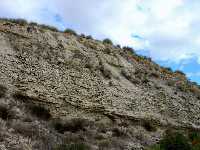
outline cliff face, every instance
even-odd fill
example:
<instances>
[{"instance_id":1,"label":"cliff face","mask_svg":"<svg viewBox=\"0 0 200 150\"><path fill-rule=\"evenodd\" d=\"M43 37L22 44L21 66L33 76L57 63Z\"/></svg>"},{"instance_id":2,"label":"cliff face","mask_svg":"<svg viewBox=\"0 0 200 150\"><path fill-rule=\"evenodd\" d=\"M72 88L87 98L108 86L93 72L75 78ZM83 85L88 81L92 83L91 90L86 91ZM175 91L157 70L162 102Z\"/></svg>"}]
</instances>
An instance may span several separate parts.
<instances>
[{"instance_id":1,"label":"cliff face","mask_svg":"<svg viewBox=\"0 0 200 150\"><path fill-rule=\"evenodd\" d=\"M141 149L147 146L155 143L161 138L164 131L169 128L188 129L198 129L200 124L200 91L199 87L189 82L182 73L178 72L173 73L165 68L159 66L150 60L136 55L127 48L122 49L115 46L81 36L77 36L66 33L57 32L35 25L26 24L22 25L2 20L0 22L0 78L1 90L0 94L1 140L0 146L5 149L17 148L20 149L54 149L58 145L63 143L80 142L90 146L90 149Z\"/></svg>"}]
</instances>

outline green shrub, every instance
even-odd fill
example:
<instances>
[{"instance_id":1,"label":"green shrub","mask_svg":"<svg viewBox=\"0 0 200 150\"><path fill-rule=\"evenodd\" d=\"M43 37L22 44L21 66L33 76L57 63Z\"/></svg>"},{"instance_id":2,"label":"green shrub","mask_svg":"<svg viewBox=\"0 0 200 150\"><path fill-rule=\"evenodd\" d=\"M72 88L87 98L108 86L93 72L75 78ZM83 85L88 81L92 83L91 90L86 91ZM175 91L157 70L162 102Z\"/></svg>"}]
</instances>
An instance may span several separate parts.
<instances>
[{"instance_id":1,"label":"green shrub","mask_svg":"<svg viewBox=\"0 0 200 150\"><path fill-rule=\"evenodd\" d=\"M68 28L69 29L65 29L64 32L65 33L72 34L70 35L75 35L76 37L77 33L73 30Z\"/></svg>"},{"instance_id":2,"label":"green shrub","mask_svg":"<svg viewBox=\"0 0 200 150\"><path fill-rule=\"evenodd\" d=\"M155 132L157 130L156 126L153 122L149 121L145 121L143 124L143 126L147 131L151 132Z\"/></svg>"},{"instance_id":3,"label":"green shrub","mask_svg":"<svg viewBox=\"0 0 200 150\"><path fill-rule=\"evenodd\" d=\"M185 73L181 72L183 71L177 70L173 73L181 74L180 75L186 76Z\"/></svg>"},{"instance_id":4,"label":"green shrub","mask_svg":"<svg viewBox=\"0 0 200 150\"><path fill-rule=\"evenodd\" d=\"M80 38L86 38L85 34L81 33L83 34L80 34Z\"/></svg>"},{"instance_id":5,"label":"green shrub","mask_svg":"<svg viewBox=\"0 0 200 150\"><path fill-rule=\"evenodd\" d=\"M146 84L151 80L149 80L147 75L144 75L142 81L142 83Z\"/></svg>"},{"instance_id":6,"label":"green shrub","mask_svg":"<svg viewBox=\"0 0 200 150\"><path fill-rule=\"evenodd\" d=\"M60 31L55 27L43 24L42 24L38 26L42 27L41 28L50 30L56 32Z\"/></svg>"},{"instance_id":7,"label":"green shrub","mask_svg":"<svg viewBox=\"0 0 200 150\"><path fill-rule=\"evenodd\" d=\"M117 44L116 47L121 49L121 45Z\"/></svg>"},{"instance_id":8,"label":"green shrub","mask_svg":"<svg viewBox=\"0 0 200 150\"><path fill-rule=\"evenodd\" d=\"M18 100L23 102L27 102L31 99L33 98L30 98L30 97L26 95L27 94L22 92L22 91L17 91L12 95L15 100Z\"/></svg>"},{"instance_id":9,"label":"green shrub","mask_svg":"<svg viewBox=\"0 0 200 150\"><path fill-rule=\"evenodd\" d=\"M28 24L28 22L26 20L22 19L16 19L15 22L23 26Z\"/></svg>"},{"instance_id":10,"label":"green shrub","mask_svg":"<svg viewBox=\"0 0 200 150\"><path fill-rule=\"evenodd\" d=\"M200 133L196 132L191 132L189 133L189 137L192 141L195 140L199 140L200 142Z\"/></svg>"},{"instance_id":11,"label":"green shrub","mask_svg":"<svg viewBox=\"0 0 200 150\"><path fill-rule=\"evenodd\" d=\"M0 86L0 98L5 97L7 90L7 88L5 86L1 85Z\"/></svg>"},{"instance_id":12,"label":"green shrub","mask_svg":"<svg viewBox=\"0 0 200 150\"><path fill-rule=\"evenodd\" d=\"M189 89L187 84L185 83L181 83L177 85L177 87L180 91L184 92L188 92Z\"/></svg>"},{"instance_id":13,"label":"green shrub","mask_svg":"<svg viewBox=\"0 0 200 150\"><path fill-rule=\"evenodd\" d=\"M192 150L192 148L190 142L188 138L182 134L178 132L172 133L174 132L170 132L166 134L164 138L160 141L160 145L161 149L166 150Z\"/></svg>"},{"instance_id":14,"label":"green shrub","mask_svg":"<svg viewBox=\"0 0 200 150\"><path fill-rule=\"evenodd\" d=\"M7 107L5 106L0 106L0 118L4 120L8 120L10 117L9 111Z\"/></svg>"},{"instance_id":15,"label":"green shrub","mask_svg":"<svg viewBox=\"0 0 200 150\"><path fill-rule=\"evenodd\" d=\"M91 39L92 41L93 37L90 35L89 35L85 37L87 38L85 39Z\"/></svg>"},{"instance_id":16,"label":"green shrub","mask_svg":"<svg viewBox=\"0 0 200 150\"><path fill-rule=\"evenodd\" d=\"M190 132L189 135L189 137L191 141L193 148L193 150L200 150L200 133L198 132Z\"/></svg>"},{"instance_id":17,"label":"green shrub","mask_svg":"<svg viewBox=\"0 0 200 150\"><path fill-rule=\"evenodd\" d=\"M170 79L166 81L166 82L168 86L174 86L176 83L176 81Z\"/></svg>"},{"instance_id":18,"label":"green shrub","mask_svg":"<svg viewBox=\"0 0 200 150\"><path fill-rule=\"evenodd\" d=\"M128 136L128 132L127 128L123 127L114 127L112 130L114 136L119 137L124 137Z\"/></svg>"},{"instance_id":19,"label":"green shrub","mask_svg":"<svg viewBox=\"0 0 200 150\"><path fill-rule=\"evenodd\" d=\"M75 143L73 144L63 144L56 147L55 150L90 150L89 146L85 145L87 144L81 143Z\"/></svg>"},{"instance_id":20,"label":"green shrub","mask_svg":"<svg viewBox=\"0 0 200 150\"><path fill-rule=\"evenodd\" d=\"M54 120L53 125L54 125L54 129L58 132L62 134L67 131L73 132L73 133L83 130L81 131L85 130L86 127L90 126L90 122L91 123L89 120L81 118L72 118L74 119L64 121L60 120Z\"/></svg>"},{"instance_id":21,"label":"green shrub","mask_svg":"<svg viewBox=\"0 0 200 150\"><path fill-rule=\"evenodd\" d=\"M171 68L169 67L165 67L167 68L163 68L170 72L173 72Z\"/></svg>"},{"instance_id":22,"label":"green shrub","mask_svg":"<svg viewBox=\"0 0 200 150\"><path fill-rule=\"evenodd\" d=\"M113 45L113 42L109 39L107 38L103 40L104 45L105 44L108 44Z\"/></svg>"},{"instance_id":23,"label":"green shrub","mask_svg":"<svg viewBox=\"0 0 200 150\"><path fill-rule=\"evenodd\" d=\"M166 134L160 142L154 145L149 148L146 149L149 150L200 150L200 133L196 131L193 131L187 132L186 136L179 132L175 132L170 130L167 130Z\"/></svg>"},{"instance_id":24,"label":"green shrub","mask_svg":"<svg viewBox=\"0 0 200 150\"><path fill-rule=\"evenodd\" d=\"M157 78L161 77L160 76L159 72L154 71L152 72L151 72L150 76Z\"/></svg>"},{"instance_id":25,"label":"green shrub","mask_svg":"<svg viewBox=\"0 0 200 150\"><path fill-rule=\"evenodd\" d=\"M30 22L29 25L33 26L37 26L38 24L35 22Z\"/></svg>"},{"instance_id":26,"label":"green shrub","mask_svg":"<svg viewBox=\"0 0 200 150\"><path fill-rule=\"evenodd\" d=\"M157 145L154 145L147 149L148 150L164 150L162 149L161 149L160 144L155 144Z\"/></svg>"},{"instance_id":27,"label":"green shrub","mask_svg":"<svg viewBox=\"0 0 200 150\"><path fill-rule=\"evenodd\" d=\"M28 107L31 112L31 114L43 120L49 120L51 118L51 114L50 114L49 110L48 110L45 108L41 106L33 104L29 104L29 106Z\"/></svg>"},{"instance_id":28,"label":"green shrub","mask_svg":"<svg viewBox=\"0 0 200 150\"><path fill-rule=\"evenodd\" d=\"M24 19L18 19L4 18L0 18L0 20L1 20L14 23L18 24L23 26L28 24L28 22Z\"/></svg>"},{"instance_id":29,"label":"green shrub","mask_svg":"<svg viewBox=\"0 0 200 150\"><path fill-rule=\"evenodd\" d=\"M129 51L135 53L133 48L126 46L125 47L124 45L123 50Z\"/></svg>"}]
</instances>

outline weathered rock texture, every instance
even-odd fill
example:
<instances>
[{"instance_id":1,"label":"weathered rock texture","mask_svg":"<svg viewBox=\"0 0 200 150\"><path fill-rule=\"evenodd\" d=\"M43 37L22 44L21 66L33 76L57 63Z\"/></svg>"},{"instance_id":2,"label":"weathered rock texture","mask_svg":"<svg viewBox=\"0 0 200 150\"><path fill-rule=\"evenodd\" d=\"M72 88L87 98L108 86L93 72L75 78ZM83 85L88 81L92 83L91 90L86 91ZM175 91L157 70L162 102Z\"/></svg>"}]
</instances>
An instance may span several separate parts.
<instances>
[{"instance_id":1,"label":"weathered rock texture","mask_svg":"<svg viewBox=\"0 0 200 150\"><path fill-rule=\"evenodd\" d=\"M76 141L86 143L92 149L142 149L146 146L153 144L160 139L164 130L168 128L191 129L198 129L200 126L200 97L199 88L195 85L187 81L184 75L179 72L174 73L157 65L149 59L138 56L126 48L122 49L108 44L104 44L100 41L95 40L60 32L56 32L37 26L27 24L21 25L2 20L0 23L0 82L3 92L1 99L2 109L5 108L9 115L5 118L1 118L1 134L0 149L53 149L58 145L64 142L69 143L74 141L74 139L65 139L76 136ZM78 131L69 131L74 127L64 128L61 133L54 125L58 119L57 124L61 125L66 120L71 121L78 118L87 121L86 125ZM32 105L35 107L43 107L45 111L36 110L42 114L38 115L32 111ZM156 129L152 131L147 131L155 127ZM44 118L40 117L44 114Z\"/></svg>"}]
</instances>

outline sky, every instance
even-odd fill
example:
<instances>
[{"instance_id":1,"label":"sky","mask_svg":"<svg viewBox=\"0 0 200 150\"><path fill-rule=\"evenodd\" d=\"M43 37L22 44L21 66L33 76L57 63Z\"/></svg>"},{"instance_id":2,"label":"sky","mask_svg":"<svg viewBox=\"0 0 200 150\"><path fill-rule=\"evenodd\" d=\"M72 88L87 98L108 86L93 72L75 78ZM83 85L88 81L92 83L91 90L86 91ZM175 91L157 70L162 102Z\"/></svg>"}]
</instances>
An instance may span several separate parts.
<instances>
[{"instance_id":1,"label":"sky","mask_svg":"<svg viewBox=\"0 0 200 150\"><path fill-rule=\"evenodd\" d=\"M166 67L170 67L174 70L180 70L184 72L190 80L200 83L200 27L199 29L200 21L200 0L0 0L0 17L13 18L23 18L29 21L33 21L47 24L55 26L61 30L67 28L71 28L79 33L83 33L87 35L91 35L95 38L99 39L110 38L116 44L120 44L123 46L129 46L135 49L138 54L144 55L150 57L159 64Z\"/></svg>"}]
</instances>

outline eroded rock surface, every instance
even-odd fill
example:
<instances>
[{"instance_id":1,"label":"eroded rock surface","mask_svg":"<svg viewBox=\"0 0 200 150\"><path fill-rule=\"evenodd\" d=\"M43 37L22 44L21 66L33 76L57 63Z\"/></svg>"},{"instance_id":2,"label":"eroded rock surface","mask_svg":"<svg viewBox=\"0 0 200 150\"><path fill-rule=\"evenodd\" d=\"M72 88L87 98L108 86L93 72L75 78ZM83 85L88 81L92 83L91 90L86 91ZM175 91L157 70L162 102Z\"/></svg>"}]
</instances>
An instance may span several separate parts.
<instances>
[{"instance_id":1,"label":"eroded rock surface","mask_svg":"<svg viewBox=\"0 0 200 150\"><path fill-rule=\"evenodd\" d=\"M33 32L28 32L27 29L30 25L21 25L10 23L12 26L5 24L5 21L0 21L0 84L7 88L7 92L1 99L1 104L14 111L13 118L1 119L2 129L2 142L0 142L1 149L11 149L11 147L22 149L52 149L56 146L51 143L61 144L65 138L72 134L72 137L87 143L93 149L100 149L101 146L105 149L142 149L146 146L153 144L160 139L161 135L167 127L178 128L187 128L198 129L200 124L200 96L196 93L190 91L186 92L174 85L180 82L186 85L187 79L180 75L176 75L172 73L164 73L158 65L147 59L141 59L138 55L128 53L124 50L108 44L104 44L100 41L67 34L59 32L55 32L35 26ZM83 118L92 124L86 125L77 132L64 128L62 133L57 132L52 126L53 122L58 118L62 120L69 120L75 118ZM31 113L29 105L41 106L48 110L51 117L48 121L39 119ZM147 121L154 125L158 128L154 131L147 131L144 125ZM167 82L168 80L176 82L171 87ZM99 131L102 125L105 126L105 131ZM34 119L27 121L29 114ZM43 134L45 140L43 141L40 135L36 134ZM191 88L197 88L192 85ZM80 135L84 137L75 137Z\"/></svg>"}]
</instances>

